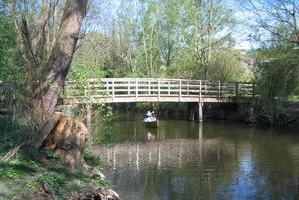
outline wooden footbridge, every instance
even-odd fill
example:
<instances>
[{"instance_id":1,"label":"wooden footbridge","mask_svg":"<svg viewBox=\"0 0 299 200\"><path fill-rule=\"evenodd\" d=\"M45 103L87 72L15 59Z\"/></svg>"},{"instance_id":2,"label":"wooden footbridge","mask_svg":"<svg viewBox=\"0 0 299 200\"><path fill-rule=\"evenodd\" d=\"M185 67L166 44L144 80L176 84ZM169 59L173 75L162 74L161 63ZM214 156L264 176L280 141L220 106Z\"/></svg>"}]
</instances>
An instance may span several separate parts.
<instances>
[{"instance_id":1,"label":"wooden footbridge","mask_svg":"<svg viewBox=\"0 0 299 200\"><path fill-rule=\"evenodd\" d=\"M112 103L139 102L195 102L199 103L199 120L202 121L202 105L206 102L235 102L242 97L251 98L255 96L254 83L236 82L214 82L202 80L169 79L141 78L104 78L102 79L88 79L87 81L81 82L71 80L67 81L64 90L64 104L68 105L81 104Z\"/></svg>"},{"instance_id":2,"label":"wooden footbridge","mask_svg":"<svg viewBox=\"0 0 299 200\"><path fill-rule=\"evenodd\" d=\"M90 79L83 83L75 81L68 81L65 88L65 104L97 103L113 103L136 102L202 102L200 103L209 102L231 102L236 101L237 98L242 97L254 97L254 83L235 82L237 83L229 82L212 82L200 80L168 79L138 78L105 78L103 79Z\"/></svg>"}]
</instances>

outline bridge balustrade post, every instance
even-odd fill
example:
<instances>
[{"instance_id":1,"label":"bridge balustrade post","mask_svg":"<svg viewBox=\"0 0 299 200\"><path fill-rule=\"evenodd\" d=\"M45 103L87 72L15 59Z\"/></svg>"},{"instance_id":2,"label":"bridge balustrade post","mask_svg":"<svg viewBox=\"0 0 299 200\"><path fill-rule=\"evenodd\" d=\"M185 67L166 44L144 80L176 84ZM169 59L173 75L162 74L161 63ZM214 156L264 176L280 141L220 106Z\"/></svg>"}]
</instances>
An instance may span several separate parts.
<instances>
[{"instance_id":1,"label":"bridge balustrade post","mask_svg":"<svg viewBox=\"0 0 299 200\"><path fill-rule=\"evenodd\" d=\"M91 97L90 99L90 80L88 80L87 85L84 86L84 99L83 97L84 101L90 101Z\"/></svg>"},{"instance_id":2,"label":"bridge balustrade post","mask_svg":"<svg viewBox=\"0 0 299 200\"><path fill-rule=\"evenodd\" d=\"M202 82L200 79L199 84L199 102L201 102L202 96Z\"/></svg>"},{"instance_id":3,"label":"bridge balustrade post","mask_svg":"<svg viewBox=\"0 0 299 200\"><path fill-rule=\"evenodd\" d=\"M204 86L204 92L205 96L208 96L207 87L207 81L205 81Z\"/></svg>"},{"instance_id":4,"label":"bridge balustrade post","mask_svg":"<svg viewBox=\"0 0 299 200\"><path fill-rule=\"evenodd\" d=\"M151 92L150 94L151 81L148 81L148 93L150 97Z\"/></svg>"},{"instance_id":5,"label":"bridge balustrade post","mask_svg":"<svg viewBox=\"0 0 299 200\"><path fill-rule=\"evenodd\" d=\"M160 79L158 79L158 101L160 101Z\"/></svg>"},{"instance_id":6,"label":"bridge balustrade post","mask_svg":"<svg viewBox=\"0 0 299 200\"><path fill-rule=\"evenodd\" d=\"M106 86L106 90L108 93L109 89L109 81L105 81Z\"/></svg>"},{"instance_id":7,"label":"bridge balustrade post","mask_svg":"<svg viewBox=\"0 0 299 200\"><path fill-rule=\"evenodd\" d=\"M218 82L218 100L220 103L221 99L221 84L219 80Z\"/></svg>"},{"instance_id":8,"label":"bridge balustrade post","mask_svg":"<svg viewBox=\"0 0 299 200\"><path fill-rule=\"evenodd\" d=\"M138 81L139 80L135 79L135 99L137 102L138 98Z\"/></svg>"},{"instance_id":9,"label":"bridge balustrade post","mask_svg":"<svg viewBox=\"0 0 299 200\"><path fill-rule=\"evenodd\" d=\"M170 95L170 81L168 81L168 95Z\"/></svg>"},{"instance_id":10,"label":"bridge balustrade post","mask_svg":"<svg viewBox=\"0 0 299 200\"><path fill-rule=\"evenodd\" d=\"M128 81L128 95L129 97L131 92L130 91L130 81Z\"/></svg>"},{"instance_id":11,"label":"bridge balustrade post","mask_svg":"<svg viewBox=\"0 0 299 200\"><path fill-rule=\"evenodd\" d=\"M255 97L255 83L252 83L252 95L254 99Z\"/></svg>"},{"instance_id":12,"label":"bridge balustrade post","mask_svg":"<svg viewBox=\"0 0 299 200\"><path fill-rule=\"evenodd\" d=\"M181 80L179 80L179 103L181 100L181 94L182 84Z\"/></svg>"},{"instance_id":13,"label":"bridge balustrade post","mask_svg":"<svg viewBox=\"0 0 299 200\"><path fill-rule=\"evenodd\" d=\"M198 104L198 121L200 124L203 120L203 109L202 111L203 104L204 103L200 102Z\"/></svg>"},{"instance_id":14,"label":"bridge balustrade post","mask_svg":"<svg viewBox=\"0 0 299 200\"><path fill-rule=\"evenodd\" d=\"M198 111L198 121L200 124L203 120L203 116L202 105L203 107L202 98L202 82L200 79L199 84L199 96ZM206 89L206 81L205 83L205 91Z\"/></svg>"},{"instance_id":15,"label":"bridge balustrade post","mask_svg":"<svg viewBox=\"0 0 299 200\"><path fill-rule=\"evenodd\" d=\"M112 102L114 102L115 94L115 89L114 86L115 88L114 84L114 80L112 80Z\"/></svg>"}]
</instances>

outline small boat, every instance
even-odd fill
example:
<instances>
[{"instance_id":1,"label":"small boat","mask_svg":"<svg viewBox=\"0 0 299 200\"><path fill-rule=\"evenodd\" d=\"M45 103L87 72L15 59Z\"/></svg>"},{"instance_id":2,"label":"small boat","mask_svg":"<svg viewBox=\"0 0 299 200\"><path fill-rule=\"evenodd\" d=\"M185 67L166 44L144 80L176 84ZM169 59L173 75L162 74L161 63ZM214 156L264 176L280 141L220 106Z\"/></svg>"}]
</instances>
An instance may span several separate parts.
<instances>
[{"instance_id":1,"label":"small boat","mask_svg":"<svg viewBox=\"0 0 299 200\"><path fill-rule=\"evenodd\" d=\"M159 125L159 120L155 118L153 119L155 120L149 121L145 119L144 118L144 122L143 120L145 126L149 128L157 128Z\"/></svg>"},{"instance_id":2,"label":"small boat","mask_svg":"<svg viewBox=\"0 0 299 200\"><path fill-rule=\"evenodd\" d=\"M145 116L144 120L143 121L145 126L151 128L157 128L159 125L159 120L155 117L154 112L152 112L148 111Z\"/></svg>"}]
</instances>

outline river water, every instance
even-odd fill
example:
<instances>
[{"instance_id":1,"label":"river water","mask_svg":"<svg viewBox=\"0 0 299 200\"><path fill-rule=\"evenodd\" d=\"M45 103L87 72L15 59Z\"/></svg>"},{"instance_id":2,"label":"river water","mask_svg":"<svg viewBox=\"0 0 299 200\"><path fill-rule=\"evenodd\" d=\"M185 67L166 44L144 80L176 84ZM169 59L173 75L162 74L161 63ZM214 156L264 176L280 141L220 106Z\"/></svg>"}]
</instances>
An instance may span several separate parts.
<instances>
[{"instance_id":1,"label":"river water","mask_svg":"<svg viewBox=\"0 0 299 200\"><path fill-rule=\"evenodd\" d=\"M215 199L299 199L299 135L282 130L250 127L248 125L222 121L205 121L201 124L195 122L160 119L160 127L156 129L145 128L142 123L142 115L129 113L120 115L114 122L114 131L118 140L118 144L111 146L94 148L94 152L100 155L104 164L104 173L111 182L114 188L124 200L182 200Z\"/></svg>"}]
</instances>

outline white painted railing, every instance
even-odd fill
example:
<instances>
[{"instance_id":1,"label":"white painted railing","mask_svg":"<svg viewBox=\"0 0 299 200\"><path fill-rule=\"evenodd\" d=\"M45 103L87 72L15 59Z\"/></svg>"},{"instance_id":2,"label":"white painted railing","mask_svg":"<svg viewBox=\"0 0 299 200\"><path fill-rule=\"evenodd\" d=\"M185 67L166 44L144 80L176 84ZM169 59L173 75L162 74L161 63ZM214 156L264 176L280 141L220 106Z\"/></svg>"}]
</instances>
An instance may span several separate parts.
<instances>
[{"instance_id":1,"label":"white painted railing","mask_svg":"<svg viewBox=\"0 0 299 200\"><path fill-rule=\"evenodd\" d=\"M169 79L139 78L105 78L103 79L90 79L84 83L72 80L73 81L67 81L64 91L64 97L68 102L76 103L93 102L91 103L110 102L178 102L212 102L233 101L239 97L254 97L254 83L235 82L237 83L229 82L213 82L201 80Z\"/></svg>"}]
</instances>

